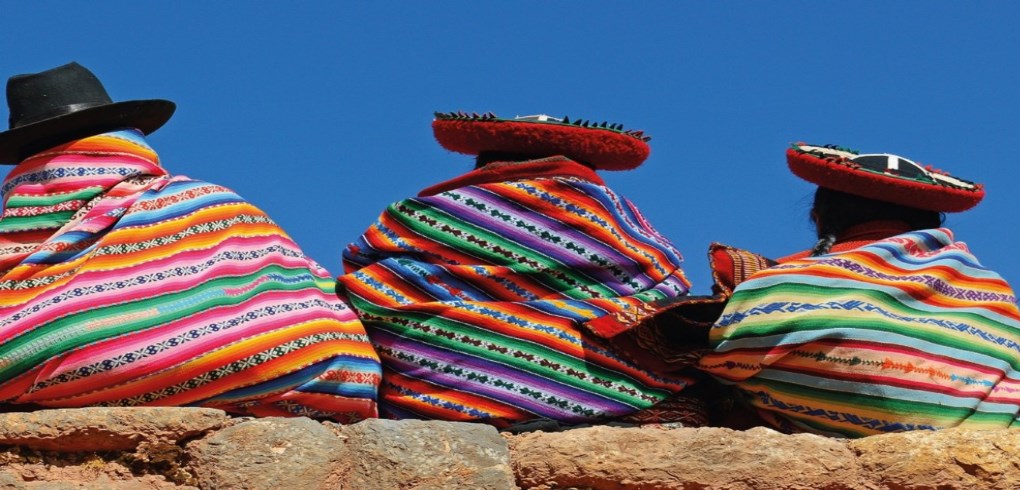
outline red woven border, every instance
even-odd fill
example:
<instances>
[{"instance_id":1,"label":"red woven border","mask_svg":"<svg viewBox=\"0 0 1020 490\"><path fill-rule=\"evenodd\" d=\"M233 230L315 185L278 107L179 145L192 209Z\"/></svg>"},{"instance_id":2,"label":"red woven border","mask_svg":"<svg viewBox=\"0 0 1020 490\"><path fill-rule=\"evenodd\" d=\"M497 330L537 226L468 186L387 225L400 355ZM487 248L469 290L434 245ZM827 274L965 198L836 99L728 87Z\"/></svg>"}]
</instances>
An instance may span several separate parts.
<instances>
[{"instance_id":1,"label":"red woven border","mask_svg":"<svg viewBox=\"0 0 1020 490\"><path fill-rule=\"evenodd\" d=\"M586 162L602 170L629 170L637 167L646 160L650 153L649 145L635 137L600 128L588 128L557 124L496 120L492 121L470 120L434 120L432 125L435 137L440 144L448 150L471 155L476 155L483 151L511 152L544 156L562 155L574 160Z\"/></svg>"},{"instance_id":2,"label":"red woven border","mask_svg":"<svg viewBox=\"0 0 1020 490\"><path fill-rule=\"evenodd\" d=\"M858 196L920 209L942 212L959 212L972 208L983 199L985 192L981 185L972 191L933 184L929 184L857 169L832 161L826 160L791 148L787 150L787 161L790 169L795 175L820 186Z\"/></svg>"}]
</instances>

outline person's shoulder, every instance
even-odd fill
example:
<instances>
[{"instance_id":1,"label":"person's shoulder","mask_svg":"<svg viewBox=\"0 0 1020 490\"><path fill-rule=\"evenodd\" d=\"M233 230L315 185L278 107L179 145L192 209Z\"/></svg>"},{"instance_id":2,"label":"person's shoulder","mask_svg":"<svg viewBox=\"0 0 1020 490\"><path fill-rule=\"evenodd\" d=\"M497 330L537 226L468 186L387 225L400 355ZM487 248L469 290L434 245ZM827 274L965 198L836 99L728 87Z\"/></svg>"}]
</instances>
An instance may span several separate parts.
<instances>
[{"instance_id":1,"label":"person's shoulder","mask_svg":"<svg viewBox=\"0 0 1020 490\"><path fill-rule=\"evenodd\" d=\"M243 202L251 204L248 200L241 196L229 187L206 181L192 178L182 175L168 175L165 184L153 188L149 195L149 199L161 199L179 202L190 200L198 202L206 202L210 204L229 202Z\"/></svg>"},{"instance_id":2,"label":"person's shoulder","mask_svg":"<svg viewBox=\"0 0 1020 490\"><path fill-rule=\"evenodd\" d=\"M735 288L752 277L755 273L769 268L782 261L772 260L762 255L743 249L719 243L714 241L709 248L709 263L714 282L713 290L730 296Z\"/></svg>"}]
</instances>

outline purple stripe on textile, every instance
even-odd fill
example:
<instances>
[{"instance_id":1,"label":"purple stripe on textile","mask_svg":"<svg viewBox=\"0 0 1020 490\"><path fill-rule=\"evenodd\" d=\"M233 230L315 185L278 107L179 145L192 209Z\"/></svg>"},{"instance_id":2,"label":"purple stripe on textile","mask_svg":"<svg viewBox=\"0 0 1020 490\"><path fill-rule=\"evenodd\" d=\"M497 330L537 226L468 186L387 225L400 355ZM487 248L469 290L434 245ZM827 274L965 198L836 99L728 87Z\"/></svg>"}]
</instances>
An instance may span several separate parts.
<instances>
[{"instance_id":1,"label":"purple stripe on textile","mask_svg":"<svg viewBox=\"0 0 1020 490\"><path fill-rule=\"evenodd\" d=\"M462 354L453 353L447 350L385 332L375 328L371 335L373 343L398 351L463 368L489 377L513 382L597 411L622 414L632 412L634 408L579 389L567 386L554 380L520 370L500 363ZM548 417L564 420L571 418L587 421L588 417L552 406L525 395L470 381L432 369L425 368L386 356L386 363L393 369L407 376L425 380L454 389L486 397ZM415 370L427 370L427 376L420 378L414 375Z\"/></svg>"},{"instance_id":2,"label":"purple stripe on textile","mask_svg":"<svg viewBox=\"0 0 1020 490\"><path fill-rule=\"evenodd\" d=\"M633 257L623 254L619 250L608 244L579 230L574 226L566 224L559 220L530 208L524 203L512 200L493 190L480 187L467 187L457 191L469 195L490 205L510 213L519 210L526 212L526 219L544 228L561 233L566 229L571 231L570 239L580 244L606 258L612 258L613 264L622 264L629 263L636 267L640 266ZM523 231L513 228L522 234L529 237L542 247L548 247L549 243ZM631 267L621 266L626 270ZM494 221L496 223L502 224L502 222ZM559 245L557 249L563 249Z\"/></svg>"},{"instance_id":3,"label":"purple stripe on textile","mask_svg":"<svg viewBox=\"0 0 1020 490\"><path fill-rule=\"evenodd\" d=\"M630 201L609 192L603 192L598 194L590 192L591 183L568 183L577 191L590 195L602 204L602 208L607 212L608 216L615 218L617 222L626 225L616 228L621 234L625 234L624 240L632 243L634 241L645 247L653 249L677 262L682 262L682 257L675 248L664 246L667 240L651 227Z\"/></svg>"},{"instance_id":4,"label":"purple stripe on textile","mask_svg":"<svg viewBox=\"0 0 1020 490\"><path fill-rule=\"evenodd\" d=\"M631 257L622 254L606 244L562 223L529 209L522 209L528 214L523 214L518 203L513 205L519 209L508 209L506 202L497 201L489 197L490 193L474 187L456 190L461 194L468 195L491 206L547 229L558 237L575 242L585 247L589 253L595 253L616 265L621 265L628 278L641 284L641 288L626 287L618 277L608 270L590 262L586 257L567 250L561 245L543 240L526 231L467 206L462 202L457 202L441 195L427 199L429 204L456 217L491 231L532 250L534 254L548 257L573 269L575 273L583 273L601 283L601 285L621 294L631 294L655 283L644 272L633 270L639 268ZM576 267L580 262L586 267Z\"/></svg>"}]
</instances>

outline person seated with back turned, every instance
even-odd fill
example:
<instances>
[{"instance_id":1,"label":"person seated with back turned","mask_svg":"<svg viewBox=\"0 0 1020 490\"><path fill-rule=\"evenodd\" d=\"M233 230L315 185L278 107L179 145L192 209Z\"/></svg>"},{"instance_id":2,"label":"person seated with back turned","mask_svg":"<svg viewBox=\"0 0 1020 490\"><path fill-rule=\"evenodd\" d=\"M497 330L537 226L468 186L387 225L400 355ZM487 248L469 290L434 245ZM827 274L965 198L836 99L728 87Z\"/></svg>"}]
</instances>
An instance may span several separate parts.
<instances>
[{"instance_id":1,"label":"person seated with back turned","mask_svg":"<svg viewBox=\"0 0 1020 490\"><path fill-rule=\"evenodd\" d=\"M701 359L700 368L734 387L767 423L786 431L853 437L889 432L956 427L1001 428L1012 426L1020 412L1020 319L1014 292L1002 277L984 267L942 224L942 212L962 212L974 206L984 197L983 187L892 154L861 154L844 148L797 143L786 153L793 173L819 186L811 214L819 238L814 248L779 260L780 264L758 273L737 287L709 336L715 351Z\"/></svg>"},{"instance_id":2,"label":"person seated with back turned","mask_svg":"<svg viewBox=\"0 0 1020 490\"><path fill-rule=\"evenodd\" d=\"M15 165L2 184L3 212L0 222L0 402L48 407L118 406L200 406L259 416L304 415L351 422L376 415L376 391L380 376L379 360L355 314L335 297L333 277L305 255L267 215L224 187L168 174L144 136L160 128L173 115L175 104L164 99L112 102L101 82L82 65L72 63L43 72L10 77L7 87L11 129L0 134L0 163Z\"/></svg>"},{"instance_id":3,"label":"person seated with back turned","mask_svg":"<svg viewBox=\"0 0 1020 490\"><path fill-rule=\"evenodd\" d=\"M703 423L702 408L674 397L694 380L690 375L663 372L649 367L649 355L619 350L612 340L656 314L659 302L687 294L690 285L681 270L681 254L649 225L632 203L608 188L595 171L636 169L650 154L645 135L619 126L537 116L503 119L491 114L437 113L433 125L434 136L445 149L477 156L475 170L423 190L418 196L391 204L375 223L342 253L346 274L338 278L338 291L358 313L384 364L379 406L381 417L485 422L501 427L541 420L567 425L603 421Z\"/></svg>"}]
</instances>

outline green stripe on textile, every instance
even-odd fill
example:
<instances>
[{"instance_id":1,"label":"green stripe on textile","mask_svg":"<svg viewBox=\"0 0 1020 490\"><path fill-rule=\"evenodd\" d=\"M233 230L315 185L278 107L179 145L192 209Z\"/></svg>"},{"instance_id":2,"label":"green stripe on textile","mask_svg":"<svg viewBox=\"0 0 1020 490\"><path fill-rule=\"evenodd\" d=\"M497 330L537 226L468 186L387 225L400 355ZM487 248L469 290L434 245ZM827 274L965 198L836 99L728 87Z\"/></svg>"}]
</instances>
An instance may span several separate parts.
<instances>
[{"instance_id":1,"label":"green stripe on textile","mask_svg":"<svg viewBox=\"0 0 1020 490\"><path fill-rule=\"evenodd\" d=\"M533 249L521 246L497 233L428 206L412 201L402 203L417 212L461 232L466 236L473 236L539 263L538 268L510 260L504 256L469 241L463 237L458 237L401 212L391 205L386 212L403 225L428 238L442 245L457 248L468 253L485 258L493 263L505 265L511 269L575 299L591 299L591 294L580 291L577 285L555 277L549 270L553 270L573 281L596 291L603 296L614 297L618 294L591 278L577 272L576 268L568 267L549 257Z\"/></svg>"},{"instance_id":2,"label":"green stripe on textile","mask_svg":"<svg viewBox=\"0 0 1020 490\"><path fill-rule=\"evenodd\" d=\"M907 332L905 327L909 327L910 323L902 323L849 319L832 316L834 317L818 317L811 320L798 320L794 322L785 322L787 328L779 329L761 329L746 336L745 331L752 328L742 324L738 330L741 334L724 339L711 339L710 344L715 347L724 341L733 341L770 335L781 335L793 333L817 332L816 336L805 342L778 343L787 346L807 345L815 341L827 340L837 341L844 339L852 341L856 340L845 335L845 330L854 330L880 332L905 336L925 341L949 348L985 355L1002 361L1016 370L1020 370L1020 358L1014 351L994 348L986 342L970 342L957 336L938 331L918 330ZM833 332L841 328L843 332ZM917 348L917 346L907 345L909 347ZM825 335L832 331L833 335ZM864 338L860 341L870 341Z\"/></svg>"},{"instance_id":3,"label":"green stripe on textile","mask_svg":"<svg viewBox=\"0 0 1020 490\"><path fill-rule=\"evenodd\" d=\"M315 285L318 289L332 296L336 296L336 289L337 283L335 279L330 277L323 277L313 276Z\"/></svg>"},{"instance_id":4,"label":"green stripe on textile","mask_svg":"<svg viewBox=\"0 0 1020 490\"><path fill-rule=\"evenodd\" d=\"M649 289L630 296L644 303L652 304L658 301L670 299L670 297L663 292L657 289Z\"/></svg>"},{"instance_id":5,"label":"green stripe on textile","mask_svg":"<svg viewBox=\"0 0 1020 490\"><path fill-rule=\"evenodd\" d=\"M770 410L776 408L762 404L752 391L768 391L773 397L781 399L785 396L796 395L806 403L817 402L814 406L806 407L815 410L824 410L827 414L846 413L853 417L864 417L859 407L865 407L876 413L875 418L892 424L903 421L918 425L929 425L939 428L954 427L962 422L971 428L981 426L998 429L1008 425L1015 416L999 412L983 412L967 407L956 407L855 393L821 389L815 386L807 387L794 383L757 379L746 382L749 399L755 405ZM849 419L838 423L825 418L795 411L783 410L783 416L823 433L838 433L852 437L861 437L874 434L876 430L852 423Z\"/></svg>"},{"instance_id":6,"label":"green stripe on textile","mask_svg":"<svg viewBox=\"0 0 1020 490\"><path fill-rule=\"evenodd\" d=\"M184 318L219 306L240 304L265 291L294 291L316 286L315 282L308 279L290 283L285 280L308 273L306 269L286 269L278 265L270 265L250 275L218 278L188 290L97 309L89 309L68 315L33 330L0 346L0 358L8 361L0 369L0 382L5 381L43 362L53 356L98 341L160 325L178 318ZM225 289L242 287L254 284L255 280L269 274L278 274L285 277L283 281L264 281L253 288L235 296L227 296L221 292ZM114 320L123 316L124 320L108 326L88 327L86 323ZM184 306L148 315L144 314L178 302Z\"/></svg>"},{"instance_id":7,"label":"green stripe on textile","mask_svg":"<svg viewBox=\"0 0 1020 490\"><path fill-rule=\"evenodd\" d=\"M7 208L34 206L46 206L53 205L68 201L77 200L90 200L105 190L102 186L94 186L72 192L64 193L40 195L23 195L15 194L9 197L7 201Z\"/></svg>"},{"instance_id":8,"label":"green stripe on textile","mask_svg":"<svg viewBox=\"0 0 1020 490\"><path fill-rule=\"evenodd\" d=\"M33 216L10 216L4 217L1 229L7 232L25 230L40 229L59 228L68 222L74 215L76 211L61 211Z\"/></svg>"},{"instance_id":9,"label":"green stripe on textile","mask_svg":"<svg viewBox=\"0 0 1020 490\"><path fill-rule=\"evenodd\" d=\"M1006 360L1015 369L1020 370L1020 353L978 337L976 341L968 340L969 333L934 324L886 317L876 312L862 312L856 316L847 316L845 310L813 310L807 313L811 317L804 317L805 313L799 313L794 317L772 317L768 314L749 316L736 325L731 336L725 339L712 335L713 346L724 340L812 331L822 331L841 328L880 331L909 336L950 347L979 353ZM783 284L753 291L763 294L742 294L739 290L730 301L730 308L740 310L743 302L758 306L769 301L760 301L760 298L771 296L791 299L790 303L822 304L835 301L858 301L879 306L887 312L920 320L934 319L963 324L1007 338L1012 338L1012 334L1006 335L1012 328L981 315L957 310L927 311L906 306L889 294L876 290L810 287L810 292L806 293L803 285ZM814 297L822 300L808 301ZM783 311L775 315L784 315Z\"/></svg>"},{"instance_id":10,"label":"green stripe on textile","mask_svg":"<svg viewBox=\"0 0 1020 490\"><path fill-rule=\"evenodd\" d=\"M856 393L823 389L817 386L805 386L798 384L770 379L755 378L744 383L746 392L766 391L774 398L784 399L788 396L794 396L805 401L797 402L787 399L788 403L816 403L805 408L851 414L862 417L861 408L875 413L874 418L892 422L906 419L916 424L927 424L939 427L953 426L960 421L976 415L973 408L957 407ZM819 418L785 409L782 414L787 417L818 422ZM996 414L984 414L988 420L995 418ZM759 406L766 407L771 410L775 408L763 405L755 398ZM833 426L831 430L844 431ZM854 425L848 421L846 425Z\"/></svg>"},{"instance_id":11,"label":"green stripe on textile","mask_svg":"<svg viewBox=\"0 0 1020 490\"><path fill-rule=\"evenodd\" d=\"M727 304L738 305L744 301L757 305L769 303L761 299L774 295L788 303L806 303L818 305L836 301L860 301L862 296L872 300L872 304L879 306L886 310L909 316L928 317L936 316L940 318L968 324L978 324L992 328L1006 335L1012 335L1015 331L1015 327L995 320L984 315L965 310L982 309L977 304L969 308L955 307L948 308L932 306L932 310L925 310L906 305L890 293L880 290L867 287L858 288L834 286L823 286L790 282L785 282L757 289L737 290Z\"/></svg>"},{"instance_id":12,"label":"green stripe on textile","mask_svg":"<svg viewBox=\"0 0 1020 490\"><path fill-rule=\"evenodd\" d=\"M431 346L472 355L479 358L509 366L515 369L553 380L572 387L599 394L638 407L648 407L650 402L589 381L584 381L561 373L556 370L516 357L509 353L501 353L457 339L463 336L533 355L561 365L565 368L588 373L634 390L662 398L670 393L663 390L655 390L620 373L581 359L567 355L558 350L487 329L424 313L413 312L405 309L396 310L378 306L353 293L348 296L357 310L361 311L363 323L405 338ZM418 330L410 326L369 319L370 316L398 316L413 322L455 333L454 339Z\"/></svg>"}]
</instances>

